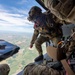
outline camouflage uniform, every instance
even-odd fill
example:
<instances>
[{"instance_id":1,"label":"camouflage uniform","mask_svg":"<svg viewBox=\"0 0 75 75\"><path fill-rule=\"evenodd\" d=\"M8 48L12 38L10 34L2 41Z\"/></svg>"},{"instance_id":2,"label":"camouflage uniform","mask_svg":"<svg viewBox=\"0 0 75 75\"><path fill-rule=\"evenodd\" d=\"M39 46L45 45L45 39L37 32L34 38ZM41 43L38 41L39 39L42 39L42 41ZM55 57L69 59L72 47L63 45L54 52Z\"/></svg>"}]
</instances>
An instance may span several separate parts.
<instances>
[{"instance_id":1,"label":"camouflage uniform","mask_svg":"<svg viewBox=\"0 0 75 75\"><path fill-rule=\"evenodd\" d=\"M47 67L49 66L44 65L40 65L33 63L28 64L26 67L25 67L23 71L24 71L23 75L64 75L64 72L62 70L58 70L51 68Z\"/></svg>"},{"instance_id":2,"label":"camouflage uniform","mask_svg":"<svg viewBox=\"0 0 75 75\"><path fill-rule=\"evenodd\" d=\"M28 20L34 22L34 33L31 41L30 48L32 47L35 42L35 46L37 50L39 53L39 57L35 59L35 61L39 59L43 59L42 49L41 45L43 45L41 44L47 41L52 40L52 41L54 44L54 46L57 46L57 43L60 41L63 34L62 33L61 25L62 24L58 23L55 22L51 13L42 13L42 11L39 7L35 6L34 6L30 9L29 14Z\"/></svg>"},{"instance_id":3,"label":"camouflage uniform","mask_svg":"<svg viewBox=\"0 0 75 75\"><path fill-rule=\"evenodd\" d=\"M8 75L10 70L10 69L9 65L5 64L0 64L0 75Z\"/></svg>"},{"instance_id":4,"label":"camouflage uniform","mask_svg":"<svg viewBox=\"0 0 75 75\"><path fill-rule=\"evenodd\" d=\"M41 46L44 42L47 42L47 41L52 40L53 43L54 43L54 46L57 46L57 43L60 41L61 37L60 37L62 35L56 36L57 33L56 32L57 32L57 29L56 32L52 33L52 35L49 34L47 34L47 32L46 32L47 30L44 30L44 29L42 30L42 28L40 27L39 30L37 30L36 29L34 30L34 34L33 34L32 40L31 40L31 44L34 44L35 43L35 46L38 51L40 55L42 54L42 47ZM38 35L40 36L38 37ZM40 34L40 35L39 34ZM37 38L38 37L38 38ZM52 38L51 38L52 37Z\"/></svg>"},{"instance_id":5,"label":"camouflage uniform","mask_svg":"<svg viewBox=\"0 0 75 75\"><path fill-rule=\"evenodd\" d=\"M61 62L62 63L62 66L61 65L62 69L59 70L59 69L55 69L55 68L53 68L46 65L46 64L41 64L41 65L35 64L35 63L30 63L30 64L28 64L27 66L25 66L24 70L23 69L24 72L23 75L67 75L68 71L70 71L69 69L67 69L67 72L66 69L65 69L67 66L66 66ZM68 68L70 67L71 70L73 71L74 74L73 75L75 74L75 64L74 63L75 62L75 40L73 40L69 42L69 45L68 42L66 43L64 48L59 48L58 52L57 53L58 54L57 57L60 62L61 60L65 59L67 62L66 63L67 63L67 65L69 65L69 67ZM65 50L66 53L64 55L63 50ZM69 54L67 56L65 56L66 54ZM73 52L74 50L74 54L72 55ZM62 67L65 66L65 68ZM66 50L68 50L66 51ZM69 61L69 63L68 62ZM75 36L74 36L75 37ZM68 44L68 45L67 44ZM66 48L65 48L66 47ZM71 47L71 48L70 48ZM69 48L70 48L70 49Z\"/></svg>"},{"instance_id":6,"label":"camouflage uniform","mask_svg":"<svg viewBox=\"0 0 75 75\"><path fill-rule=\"evenodd\" d=\"M35 46L40 55L42 54L42 47L41 47L41 44L43 44L44 42L49 41L49 38L48 37L44 37L45 36L39 35L39 32L37 30L34 30L34 33L32 38L31 44L34 44L34 42L35 42ZM39 38L38 35L39 35ZM35 41L35 40L37 40ZM38 37L38 38L37 37Z\"/></svg>"},{"instance_id":7,"label":"camouflage uniform","mask_svg":"<svg viewBox=\"0 0 75 75\"><path fill-rule=\"evenodd\" d=\"M37 23L35 23L35 25L34 25L34 33L31 41L31 44L34 44L35 43L35 46L39 53L41 55L42 54L42 49L41 46L45 42L50 40L52 40L53 43L54 43L54 46L57 46L57 44L60 40L62 36L62 30L61 27L57 27L57 26L60 26L60 24L56 26L56 25L52 19L48 21L49 18L51 17L48 18L48 17L45 16L44 18L44 20L42 18L43 22L38 23L37 27L35 27L35 26ZM41 15L45 15L45 14L41 14ZM45 19L45 17L48 19ZM37 22L38 21L39 22L39 20L36 21ZM38 35L40 36L38 37ZM40 25L40 24L42 24ZM51 25L51 24L53 24ZM42 26L42 25L44 25ZM52 20L52 21L51 20ZM44 22L44 23L43 22ZM55 24L55 25L54 24ZM38 25L39 25L39 26ZM40 34L40 35L39 34ZM38 37L38 38L37 38Z\"/></svg>"},{"instance_id":8,"label":"camouflage uniform","mask_svg":"<svg viewBox=\"0 0 75 75\"><path fill-rule=\"evenodd\" d=\"M41 0L45 5L51 12L53 14L62 21L64 22L65 20L65 22L74 23L75 25L75 1L73 0Z\"/></svg>"}]
</instances>

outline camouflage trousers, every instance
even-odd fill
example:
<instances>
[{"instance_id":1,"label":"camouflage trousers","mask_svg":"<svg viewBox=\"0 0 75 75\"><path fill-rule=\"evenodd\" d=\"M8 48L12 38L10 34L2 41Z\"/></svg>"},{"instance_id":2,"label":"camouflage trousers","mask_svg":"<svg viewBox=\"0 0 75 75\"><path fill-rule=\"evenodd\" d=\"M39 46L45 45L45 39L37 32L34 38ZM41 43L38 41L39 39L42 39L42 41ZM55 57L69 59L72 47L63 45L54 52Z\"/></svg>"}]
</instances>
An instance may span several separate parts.
<instances>
[{"instance_id":1,"label":"camouflage trousers","mask_svg":"<svg viewBox=\"0 0 75 75\"><path fill-rule=\"evenodd\" d=\"M10 70L10 67L6 64L0 64L0 75L8 75Z\"/></svg>"},{"instance_id":2,"label":"camouflage trousers","mask_svg":"<svg viewBox=\"0 0 75 75\"><path fill-rule=\"evenodd\" d=\"M28 64L24 69L24 71L23 75L64 75L64 72L61 70L56 70L52 68L50 68L44 65L40 65L33 63Z\"/></svg>"},{"instance_id":3,"label":"camouflage trousers","mask_svg":"<svg viewBox=\"0 0 75 75\"><path fill-rule=\"evenodd\" d=\"M42 47L41 47L44 42L48 42L50 40L53 42L54 46L57 46L57 44L60 40L61 38L60 37L56 37L51 39L52 38L42 36L40 35L35 42L35 46L39 54L42 54Z\"/></svg>"}]
</instances>

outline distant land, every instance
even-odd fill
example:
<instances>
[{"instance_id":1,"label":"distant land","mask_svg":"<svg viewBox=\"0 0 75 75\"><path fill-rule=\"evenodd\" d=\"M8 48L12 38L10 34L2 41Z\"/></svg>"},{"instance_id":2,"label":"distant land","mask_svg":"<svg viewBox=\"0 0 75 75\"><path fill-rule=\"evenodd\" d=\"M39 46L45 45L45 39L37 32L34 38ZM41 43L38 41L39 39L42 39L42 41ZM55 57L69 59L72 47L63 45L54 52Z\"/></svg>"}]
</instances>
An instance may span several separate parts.
<instances>
[{"instance_id":1,"label":"distant land","mask_svg":"<svg viewBox=\"0 0 75 75\"><path fill-rule=\"evenodd\" d=\"M4 31L0 30L0 34L20 34L18 35L25 34L30 36L34 33L32 32L28 33L30 32L22 32L10 31Z\"/></svg>"},{"instance_id":2,"label":"distant land","mask_svg":"<svg viewBox=\"0 0 75 75\"><path fill-rule=\"evenodd\" d=\"M32 36L32 33L18 32L10 32L6 31L8 32L2 31L0 33L0 39L2 39L16 45L20 47L20 49L18 53L12 56L7 59L2 61L1 63L0 61L0 64L5 63L9 64L11 70L10 71L9 75L17 75L22 69L23 71L23 69L25 66L26 65L29 63L34 62L35 57L39 56L38 55L38 52L36 51L35 46L31 49L29 47ZM46 52L46 48L44 43L43 48L44 54Z\"/></svg>"},{"instance_id":3,"label":"distant land","mask_svg":"<svg viewBox=\"0 0 75 75\"><path fill-rule=\"evenodd\" d=\"M7 41L20 47L20 49L18 53L7 59L1 62L0 61L0 65L1 63L5 63L9 64L11 71L10 69L10 74L8 75L15 75L19 73L17 72L20 72L25 66L26 65L29 63L34 62L35 57L39 56L38 55L38 53L35 48L34 46L31 50L29 47L30 43L33 33L19 32L4 31L0 31L0 39L6 40ZM68 26L64 25L63 28L64 37L65 36L69 36L71 33L71 29L75 27L75 25L66 25ZM46 47L44 43L43 45L43 51L45 54L46 51Z\"/></svg>"}]
</instances>

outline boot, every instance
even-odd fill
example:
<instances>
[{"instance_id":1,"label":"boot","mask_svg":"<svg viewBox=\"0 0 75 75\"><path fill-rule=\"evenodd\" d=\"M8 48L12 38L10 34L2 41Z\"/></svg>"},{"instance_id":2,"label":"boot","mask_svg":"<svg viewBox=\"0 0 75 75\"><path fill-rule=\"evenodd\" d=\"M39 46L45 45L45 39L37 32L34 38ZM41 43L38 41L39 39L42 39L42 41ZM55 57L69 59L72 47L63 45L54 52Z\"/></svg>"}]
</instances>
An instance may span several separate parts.
<instances>
[{"instance_id":1,"label":"boot","mask_svg":"<svg viewBox=\"0 0 75 75\"><path fill-rule=\"evenodd\" d=\"M37 62L41 60L43 60L43 55L39 55L39 56L35 58L35 62Z\"/></svg>"}]
</instances>

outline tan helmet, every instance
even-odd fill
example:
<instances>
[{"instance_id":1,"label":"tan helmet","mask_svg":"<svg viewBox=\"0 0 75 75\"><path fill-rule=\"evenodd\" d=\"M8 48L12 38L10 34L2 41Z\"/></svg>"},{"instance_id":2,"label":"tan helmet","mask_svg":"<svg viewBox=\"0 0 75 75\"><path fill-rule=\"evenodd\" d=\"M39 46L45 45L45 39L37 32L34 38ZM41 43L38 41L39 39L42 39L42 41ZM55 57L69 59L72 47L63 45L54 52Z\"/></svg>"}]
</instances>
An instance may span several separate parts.
<instances>
[{"instance_id":1,"label":"tan helmet","mask_svg":"<svg viewBox=\"0 0 75 75\"><path fill-rule=\"evenodd\" d=\"M30 21L32 21L36 15L40 15L38 14L42 13L41 7L40 9L38 6L33 6L28 13L29 14L28 19Z\"/></svg>"}]
</instances>

